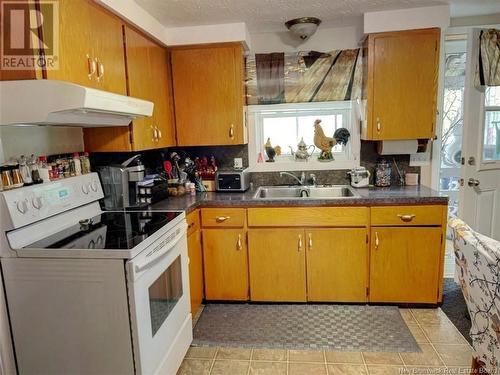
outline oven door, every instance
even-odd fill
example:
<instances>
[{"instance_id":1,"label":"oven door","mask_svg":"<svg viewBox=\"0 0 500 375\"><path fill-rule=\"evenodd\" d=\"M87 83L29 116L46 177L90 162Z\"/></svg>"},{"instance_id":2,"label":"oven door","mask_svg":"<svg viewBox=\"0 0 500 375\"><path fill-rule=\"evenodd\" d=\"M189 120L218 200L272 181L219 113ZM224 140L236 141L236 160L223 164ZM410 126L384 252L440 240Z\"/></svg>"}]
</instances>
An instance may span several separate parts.
<instances>
[{"instance_id":1,"label":"oven door","mask_svg":"<svg viewBox=\"0 0 500 375\"><path fill-rule=\"evenodd\" d=\"M175 373L183 358L192 340L192 323L189 305L190 297L189 293L188 272L187 244L186 235L187 225L183 222L163 235L154 243L143 251L136 257L127 263L127 274L129 290L129 299L136 374Z\"/></svg>"}]
</instances>

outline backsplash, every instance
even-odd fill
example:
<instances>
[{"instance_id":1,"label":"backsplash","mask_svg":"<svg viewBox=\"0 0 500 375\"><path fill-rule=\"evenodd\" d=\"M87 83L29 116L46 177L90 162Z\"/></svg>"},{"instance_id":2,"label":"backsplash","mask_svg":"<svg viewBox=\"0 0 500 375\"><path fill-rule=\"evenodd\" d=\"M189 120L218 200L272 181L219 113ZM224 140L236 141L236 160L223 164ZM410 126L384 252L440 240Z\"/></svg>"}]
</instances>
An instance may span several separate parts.
<instances>
[{"instance_id":1,"label":"backsplash","mask_svg":"<svg viewBox=\"0 0 500 375\"><path fill-rule=\"evenodd\" d=\"M248 145L236 145L234 146L213 146L191 147L175 147L167 149L153 150L140 152L142 156L142 160L148 170L147 173L153 173L161 170L162 161L169 158L171 152L175 151L181 154L185 152L192 158L207 156L215 156L219 169L233 169L233 159L238 157L242 158L244 167L248 166ZM347 175L348 170L324 170L308 171L306 168L304 171L308 177L312 172L315 176L318 184L348 184L349 182ZM283 184L292 184L296 182L290 177L286 176L280 177L278 172L255 172L251 174L251 181L255 186ZM367 168L372 174L370 181L373 185L373 178L375 165L380 156L376 151L376 142L365 141L361 141L361 165ZM121 163L139 152L132 152L128 153L91 153L91 161L93 166ZM394 158L402 172L420 173L420 167L409 167L409 155L389 155L384 158L392 163L392 183L397 185L398 177L396 169L392 162Z\"/></svg>"}]
</instances>

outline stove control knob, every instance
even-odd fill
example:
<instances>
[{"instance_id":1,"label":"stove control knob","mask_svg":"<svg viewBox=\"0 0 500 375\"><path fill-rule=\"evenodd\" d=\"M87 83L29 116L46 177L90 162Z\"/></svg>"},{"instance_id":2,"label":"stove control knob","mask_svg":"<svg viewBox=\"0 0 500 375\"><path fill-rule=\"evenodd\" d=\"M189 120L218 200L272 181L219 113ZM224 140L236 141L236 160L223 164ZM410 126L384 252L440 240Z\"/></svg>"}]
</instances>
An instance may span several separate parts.
<instances>
[{"instance_id":1,"label":"stove control knob","mask_svg":"<svg viewBox=\"0 0 500 375\"><path fill-rule=\"evenodd\" d=\"M33 197L31 203L32 201L32 206L39 211L43 204L42 202L42 198L40 197Z\"/></svg>"},{"instance_id":2,"label":"stove control knob","mask_svg":"<svg viewBox=\"0 0 500 375\"><path fill-rule=\"evenodd\" d=\"M93 192L97 192L98 190L98 186L96 181L94 180L93 179L90 185L90 187Z\"/></svg>"},{"instance_id":3,"label":"stove control knob","mask_svg":"<svg viewBox=\"0 0 500 375\"><path fill-rule=\"evenodd\" d=\"M87 195L89 192L89 188L88 186L84 184L85 185L82 185L81 189L84 194Z\"/></svg>"},{"instance_id":4,"label":"stove control knob","mask_svg":"<svg viewBox=\"0 0 500 375\"><path fill-rule=\"evenodd\" d=\"M17 203L17 209L21 214L25 214L28 210L27 200L23 200L18 202Z\"/></svg>"}]
</instances>

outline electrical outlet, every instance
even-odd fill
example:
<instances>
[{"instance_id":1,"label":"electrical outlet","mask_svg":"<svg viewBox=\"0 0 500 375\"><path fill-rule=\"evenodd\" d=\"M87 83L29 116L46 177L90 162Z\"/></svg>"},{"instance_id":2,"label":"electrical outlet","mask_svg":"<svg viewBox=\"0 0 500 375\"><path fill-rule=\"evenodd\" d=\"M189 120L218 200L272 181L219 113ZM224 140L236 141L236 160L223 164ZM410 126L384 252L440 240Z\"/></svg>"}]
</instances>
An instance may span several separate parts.
<instances>
[{"instance_id":1,"label":"electrical outlet","mask_svg":"<svg viewBox=\"0 0 500 375\"><path fill-rule=\"evenodd\" d=\"M234 169L243 169L243 162L242 158L234 158Z\"/></svg>"},{"instance_id":2,"label":"electrical outlet","mask_svg":"<svg viewBox=\"0 0 500 375\"><path fill-rule=\"evenodd\" d=\"M410 160L409 165L412 166L427 166L431 165L431 163L430 152L424 152L420 153L410 154Z\"/></svg>"}]
</instances>

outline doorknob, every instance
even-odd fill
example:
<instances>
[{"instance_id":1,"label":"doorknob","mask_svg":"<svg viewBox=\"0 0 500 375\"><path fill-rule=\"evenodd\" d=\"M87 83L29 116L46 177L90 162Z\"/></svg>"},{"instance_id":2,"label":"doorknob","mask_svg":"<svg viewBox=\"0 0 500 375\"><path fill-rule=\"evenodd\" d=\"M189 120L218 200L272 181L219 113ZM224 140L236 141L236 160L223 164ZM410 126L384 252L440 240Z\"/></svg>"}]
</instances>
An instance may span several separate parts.
<instances>
[{"instance_id":1,"label":"doorknob","mask_svg":"<svg viewBox=\"0 0 500 375\"><path fill-rule=\"evenodd\" d=\"M468 182L468 186L471 187L476 187L480 185L480 181L476 179L470 178L469 178Z\"/></svg>"}]
</instances>

